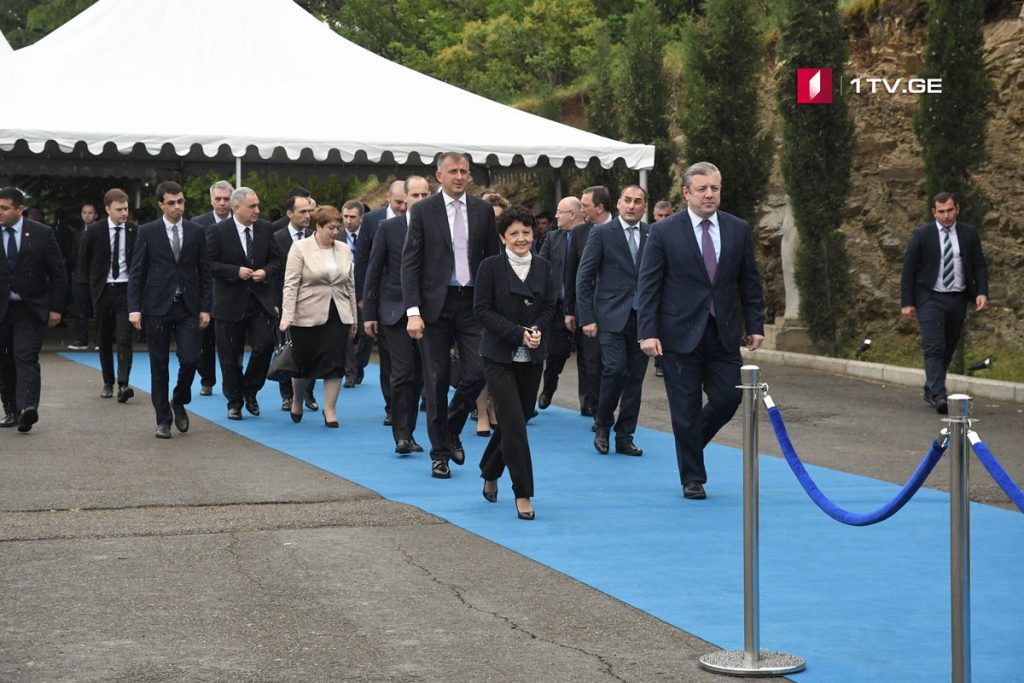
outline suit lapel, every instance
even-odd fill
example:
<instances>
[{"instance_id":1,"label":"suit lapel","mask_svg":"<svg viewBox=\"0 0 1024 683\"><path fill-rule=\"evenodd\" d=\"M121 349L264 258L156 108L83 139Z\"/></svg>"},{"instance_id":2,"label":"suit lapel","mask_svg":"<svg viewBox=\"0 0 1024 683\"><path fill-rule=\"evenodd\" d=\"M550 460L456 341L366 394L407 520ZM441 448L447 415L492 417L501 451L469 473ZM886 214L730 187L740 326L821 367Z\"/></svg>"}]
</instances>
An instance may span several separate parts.
<instances>
[{"instance_id":1,"label":"suit lapel","mask_svg":"<svg viewBox=\"0 0 1024 683\"><path fill-rule=\"evenodd\" d=\"M698 244L693 226L687 211L683 211L681 215L682 234L680 236L685 249L689 250L694 263L698 270L702 275L706 282L711 283L706 270L699 244ZM719 226L721 232L721 219L719 219Z\"/></svg>"},{"instance_id":2,"label":"suit lapel","mask_svg":"<svg viewBox=\"0 0 1024 683\"><path fill-rule=\"evenodd\" d=\"M445 242L448 251L453 251L453 245L450 226L448 221L446 199L444 194L439 192L437 195L439 200L435 205L434 210L438 214L436 218L438 225L442 227L442 237ZM467 223L468 221L468 210L467 212Z\"/></svg>"}]
</instances>

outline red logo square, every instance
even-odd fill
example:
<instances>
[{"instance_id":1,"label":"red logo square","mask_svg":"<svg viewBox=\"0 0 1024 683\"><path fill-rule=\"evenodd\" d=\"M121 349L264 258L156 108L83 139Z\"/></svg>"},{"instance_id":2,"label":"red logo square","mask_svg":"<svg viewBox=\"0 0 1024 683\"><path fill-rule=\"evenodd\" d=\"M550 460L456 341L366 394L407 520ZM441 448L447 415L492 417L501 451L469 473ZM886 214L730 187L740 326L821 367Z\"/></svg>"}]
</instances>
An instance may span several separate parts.
<instances>
[{"instance_id":1,"label":"red logo square","mask_svg":"<svg viewBox=\"0 0 1024 683\"><path fill-rule=\"evenodd\" d=\"M832 68L797 68L797 104L828 104L832 102Z\"/></svg>"}]
</instances>

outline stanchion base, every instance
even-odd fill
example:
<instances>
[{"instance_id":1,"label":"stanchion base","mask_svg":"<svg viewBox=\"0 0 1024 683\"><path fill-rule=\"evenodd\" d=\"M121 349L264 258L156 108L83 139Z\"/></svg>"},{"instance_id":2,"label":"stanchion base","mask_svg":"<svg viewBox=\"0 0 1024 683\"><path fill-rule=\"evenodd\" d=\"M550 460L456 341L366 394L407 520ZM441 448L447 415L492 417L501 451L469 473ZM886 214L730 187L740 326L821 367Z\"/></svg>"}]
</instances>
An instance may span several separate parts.
<instances>
[{"instance_id":1,"label":"stanchion base","mask_svg":"<svg viewBox=\"0 0 1024 683\"><path fill-rule=\"evenodd\" d=\"M806 664L804 659L796 656L774 651L760 650L759 659L753 667L745 663L745 650L720 650L700 657L699 664L705 670L728 675L754 677L767 677L795 673L803 670Z\"/></svg>"}]
</instances>

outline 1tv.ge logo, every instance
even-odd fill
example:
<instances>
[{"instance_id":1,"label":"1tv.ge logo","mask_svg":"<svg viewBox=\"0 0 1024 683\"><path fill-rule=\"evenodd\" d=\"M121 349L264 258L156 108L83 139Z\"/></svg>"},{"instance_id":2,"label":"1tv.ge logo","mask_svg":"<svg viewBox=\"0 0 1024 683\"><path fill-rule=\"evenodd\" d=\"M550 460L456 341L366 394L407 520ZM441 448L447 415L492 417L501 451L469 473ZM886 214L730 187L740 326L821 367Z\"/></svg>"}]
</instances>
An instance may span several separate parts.
<instances>
[{"instance_id":1,"label":"1tv.ge logo","mask_svg":"<svg viewBox=\"0 0 1024 683\"><path fill-rule=\"evenodd\" d=\"M832 68L797 68L797 104L830 104L832 100Z\"/></svg>"},{"instance_id":2,"label":"1tv.ge logo","mask_svg":"<svg viewBox=\"0 0 1024 683\"><path fill-rule=\"evenodd\" d=\"M942 78L905 78L865 77L859 76L849 81L850 88L855 93L899 95L942 94L943 88ZM797 104L831 104L833 97L832 68L797 68Z\"/></svg>"}]
</instances>

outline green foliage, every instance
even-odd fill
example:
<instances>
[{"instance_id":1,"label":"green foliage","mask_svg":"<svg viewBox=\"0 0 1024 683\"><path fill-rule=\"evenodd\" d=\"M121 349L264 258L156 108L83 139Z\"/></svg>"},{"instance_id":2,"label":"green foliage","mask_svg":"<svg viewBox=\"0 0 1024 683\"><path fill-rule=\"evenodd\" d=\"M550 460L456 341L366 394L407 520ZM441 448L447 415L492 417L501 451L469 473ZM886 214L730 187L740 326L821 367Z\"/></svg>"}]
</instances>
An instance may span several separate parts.
<instances>
[{"instance_id":1,"label":"green foliage","mask_svg":"<svg viewBox=\"0 0 1024 683\"><path fill-rule=\"evenodd\" d=\"M801 295L801 316L808 326L810 337L823 352L838 355L851 330L849 311L852 287L844 236L839 230L850 187L850 172L854 147L853 125L845 98L834 87L832 104L798 105L796 101L796 68L801 67L832 67L833 83L843 83L847 53L847 42L835 0L789 0L781 31L780 51L784 62L778 73L777 92L783 127L781 165L800 238L796 259L796 282Z\"/></svg>"},{"instance_id":2,"label":"green foliage","mask_svg":"<svg viewBox=\"0 0 1024 683\"><path fill-rule=\"evenodd\" d=\"M980 225L987 207L983 192L972 183L971 176L985 158L985 134L992 91L984 66L982 25L984 17L984 3L956 0L931 0L928 16L928 27L921 78L941 78L942 94L921 94L914 120L914 130L923 148L926 194L926 217L930 220L931 198L940 191L952 192L959 198L964 222Z\"/></svg>"},{"instance_id":3,"label":"green foliage","mask_svg":"<svg viewBox=\"0 0 1024 683\"><path fill-rule=\"evenodd\" d=\"M708 5L706 17L690 22L684 34L684 63L681 89L678 99L679 125L685 136L684 156L687 162L710 161L720 168L723 175L722 206L723 210L753 221L757 206L765 194L772 164L774 142L769 134L761 129L760 85L758 77L763 67L764 39L758 29L757 6L747 0L720 0Z\"/></svg>"},{"instance_id":4,"label":"green foliage","mask_svg":"<svg viewBox=\"0 0 1024 683\"><path fill-rule=\"evenodd\" d=\"M326 177L316 176L300 176L293 174L283 174L250 171L246 173L243 165L244 185L253 189L260 199L262 217L266 218L272 209L282 210L290 189L297 185L307 188L319 205L330 204L338 208L346 201L360 196L365 185L353 177L342 180L336 173ZM209 186L221 178L216 172L211 171L205 174L189 174L182 184L186 198L188 215L195 216L209 211ZM232 185L238 186L231 177Z\"/></svg>"},{"instance_id":5,"label":"green foliage","mask_svg":"<svg viewBox=\"0 0 1024 683\"><path fill-rule=\"evenodd\" d=\"M656 145L655 167L649 172L647 180L649 195L655 201L667 197L672 185L671 170L676 158L676 150L669 131L668 108L670 97L663 65L664 39L660 25L658 8L652 2L636 7L628 21L625 38L625 77L618 101L623 120L621 128L629 141Z\"/></svg>"},{"instance_id":6,"label":"green foliage","mask_svg":"<svg viewBox=\"0 0 1024 683\"><path fill-rule=\"evenodd\" d=\"M0 9L0 28L13 49L18 49L34 43L92 5L96 0L4 0Z\"/></svg>"}]
</instances>

